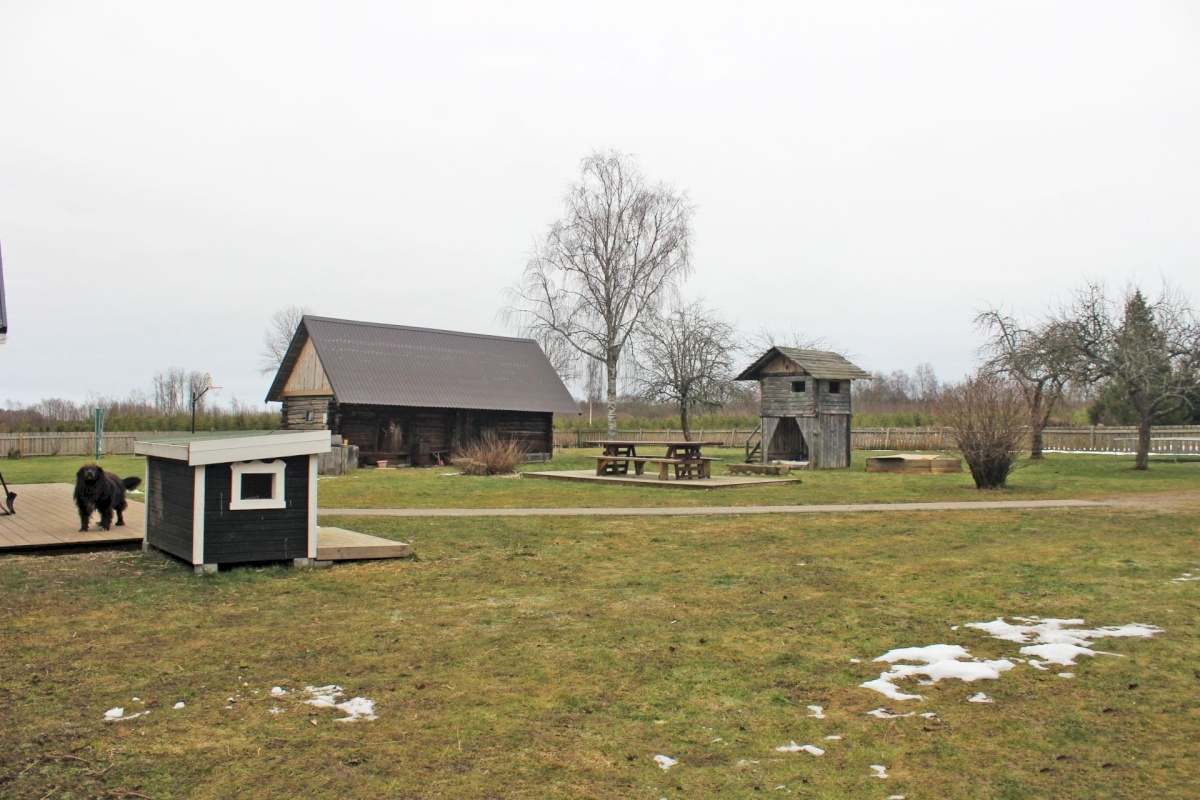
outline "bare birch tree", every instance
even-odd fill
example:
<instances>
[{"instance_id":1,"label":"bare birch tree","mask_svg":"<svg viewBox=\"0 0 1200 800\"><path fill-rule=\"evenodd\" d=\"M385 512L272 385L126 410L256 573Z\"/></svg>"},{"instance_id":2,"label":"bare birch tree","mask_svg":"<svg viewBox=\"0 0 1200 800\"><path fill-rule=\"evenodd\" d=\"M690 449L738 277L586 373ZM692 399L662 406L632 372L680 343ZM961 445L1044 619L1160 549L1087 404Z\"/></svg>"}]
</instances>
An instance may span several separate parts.
<instances>
[{"instance_id":1,"label":"bare birch tree","mask_svg":"<svg viewBox=\"0 0 1200 800\"><path fill-rule=\"evenodd\" d=\"M1134 470L1147 470L1152 425L1158 420L1190 404L1200 377L1200 320L1184 294L1165 285L1159 297L1150 303L1137 287L1129 287L1118 300L1109 299L1102 284L1092 283L1077 292L1072 303L1055 316L1056 322L1062 325L1077 359L1077 374L1081 381L1091 383L1110 381L1122 387L1137 417L1139 425Z\"/></svg>"},{"instance_id":2,"label":"bare birch tree","mask_svg":"<svg viewBox=\"0 0 1200 800\"><path fill-rule=\"evenodd\" d=\"M580 180L572 184L565 195L563 217L552 223L543 240L538 243L519 284L511 291L506 316L536 338L549 337L566 343L580 357L602 363L606 374L607 427L610 438L616 434L617 380L620 361L648 316L658 309L690 270L689 246L693 208L686 195L665 184L650 185L631 156L614 151L598 151L583 160Z\"/></svg>"},{"instance_id":3,"label":"bare birch tree","mask_svg":"<svg viewBox=\"0 0 1200 800\"><path fill-rule=\"evenodd\" d=\"M981 350L984 370L1008 376L1017 383L1029 408L1030 458L1035 460L1043 457L1044 431L1054 410L1062 399L1074 367L1075 356L1063 324L1050 320L1029 324L997 309L990 309L976 316L976 325L985 332L987 339Z\"/></svg>"},{"instance_id":4,"label":"bare birch tree","mask_svg":"<svg viewBox=\"0 0 1200 800\"><path fill-rule=\"evenodd\" d=\"M276 372L281 364L293 337L303 316L312 313L308 306L287 305L275 311L271 317L264 335L264 348L260 355L260 374L264 375Z\"/></svg>"},{"instance_id":5,"label":"bare birch tree","mask_svg":"<svg viewBox=\"0 0 1200 800\"><path fill-rule=\"evenodd\" d=\"M697 302L686 305L676 305L666 314L652 318L639 347L639 386L641 394L649 401L670 402L678 407L684 440L691 441L689 413L700 408L716 409L725 405L730 398L733 386L734 360L737 350L737 335L735 329Z\"/></svg>"}]
</instances>

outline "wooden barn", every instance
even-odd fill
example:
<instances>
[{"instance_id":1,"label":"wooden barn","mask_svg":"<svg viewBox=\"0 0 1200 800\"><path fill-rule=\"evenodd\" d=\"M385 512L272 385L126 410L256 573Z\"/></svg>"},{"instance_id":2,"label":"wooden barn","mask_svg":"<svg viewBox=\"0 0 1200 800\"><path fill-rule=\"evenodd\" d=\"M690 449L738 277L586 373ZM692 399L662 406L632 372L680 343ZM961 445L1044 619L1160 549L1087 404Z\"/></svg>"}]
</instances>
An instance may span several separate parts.
<instances>
[{"instance_id":1,"label":"wooden barn","mask_svg":"<svg viewBox=\"0 0 1200 800\"><path fill-rule=\"evenodd\" d=\"M374 464L381 460L422 465L452 455L461 445L489 434L522 442L530 460L550 459L553 449L553 413L579 414L578 406L535 340L344 320L307 315L302 318L268 394L267 401L282 403L282 426L288 430L328 429L359 450L362 463Z\"/></svg>"},{"instance_id":2,"label":"wooden barn","mask_svg":"<svg viewBox=\"0 0 1200 800\"><path fill-rule=\"evenodd\" d=\"M735 380L758 380L761 388L761 461L807 461L810 469L850 467L851 397L851 382L856 379L869 379L869 374L835 352L789 348L776 346L771 348L738 376Z\"/></svg>"}]
</instances>

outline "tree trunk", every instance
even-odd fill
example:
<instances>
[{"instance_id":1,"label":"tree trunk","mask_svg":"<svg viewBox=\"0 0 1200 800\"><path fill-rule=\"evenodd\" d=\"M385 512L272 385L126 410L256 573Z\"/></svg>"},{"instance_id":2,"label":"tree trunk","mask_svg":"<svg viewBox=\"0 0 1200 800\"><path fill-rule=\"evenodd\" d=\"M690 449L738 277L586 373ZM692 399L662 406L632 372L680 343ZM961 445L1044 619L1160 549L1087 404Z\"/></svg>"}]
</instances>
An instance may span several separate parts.
<instances>
[{"instance_id":1,"label":"tree trunk","mask_svg":"<svg viewBox=\"0 0 1200 800\"><path fill-rule=\"evenodd\" d=\"M684 441L692 441L690 433L688 412L687 405L680 403L680 416L682 433Z\"/></svg>"},{"instance_id":2,"label":"tree trunk","mask_svg":"<svg viewBox=\"0 0 1200 800\"><path fill-rule=\"evenodd\" d=\"M607 379L607 396L606 400L607 410L607 438L611 440L617 437L617 368L618 354L610 349L606 363Z\"/></svg>"},{"instance_id":3,"label":"tree trunk","mask_svg":"<svg viewBox=\"0 0 1200 800\"><path fill-rule=\"evenodd\" d=\"M1031 408L1030 431L1030 460L1038 460L1043 458L1044 437L1043 433L1048 421L1049 412L1047 408L1043 413L1044 397L1042 386L1038 384L1030 401Z\"/></svg>"},{"instance_id":4,"label":"tree trunk","mask_svg":"<svg viewBox=\"0 0 1200 800\"><path fill-rule=\"evenodd\" d=\"M1152 417L1149 415L1144 415L1139 418L1137 444L1137 450L1135 460L1134 470L1148 470L1148 457L1151 441L1151 427Z\"/></svg>"}]
</instances>

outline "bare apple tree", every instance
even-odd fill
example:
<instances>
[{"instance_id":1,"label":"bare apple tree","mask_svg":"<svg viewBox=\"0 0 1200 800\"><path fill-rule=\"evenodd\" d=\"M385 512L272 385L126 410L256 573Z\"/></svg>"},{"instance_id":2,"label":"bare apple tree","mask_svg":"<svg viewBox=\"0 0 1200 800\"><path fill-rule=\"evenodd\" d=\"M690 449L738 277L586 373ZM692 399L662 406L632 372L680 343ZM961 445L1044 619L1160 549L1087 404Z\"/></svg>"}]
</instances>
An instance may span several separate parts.
<instances>
[{"instance_id":1,"label":"bare apple tree","mask_svg":"<svg viewBox=\"0 0 1200 800\"><path fill-rule=\"evenodd\" d=\"M1081 381L1094 384L1110 382L1122 388L1137 417L1138 430L1134 470L1147 470L1152 424L1190 404L1200 380L1200 319L1186 296L1166 284L1157 300L1150 302L1138 288L1130 286L1118 300L1110 299L1101 283L1090 283L1076 293L1072 302L1054 316L1067 334L1076 359L1076 374Z\"/></svg>"},{"instance_id":2,"label":"bare apple tree","mask_svg":"<svg viewBox=\"0 0 1200 800\"><path fill-rule=\"evenodd\" d=\"M1035 460L1043 457L1044 431L1054 410L1062 399L1075 365L1075 356L1064 326L1050 319L1030 324L994 308L977 315L975 323L988 336L981 349L984 370L1005 375L1015 381L1022 393L1029 410L1030 458Z\"/></svg>"},{"instance_id":3,"label":"bare apple tree","mask_svg":"<svg viewBox=\"0 0 1200 800\"><path fill-rule=\"evenodd\" d=\"M653 402L670 402L678 406L684 440L691 441L689 412L699 409L718 409L729 401L733 389L734 361L737 351L737 334L734 328L698 302L685 305L676 304L665 314L650 319L638 348L638 386L643 397Z\"/></svg>"},{"instance_id":4,"label":"bare apple tree","mask_svg":"<svg viewBox=\"0 0 1200 800\"><path fill-rule=\"evenodd\" d=\"M264 333L264 349L260 354L260 374L266 375L278 371L293 337L303 316L311 313L311 309L305 306L287 305L274 312Z\"/></svg>"},{"instance_id":5,"label":"bare apple tree","mask_svg":"<svg viewBox=\"0 0 1200 800\"><path fill-rule=\"evenodd\" d=\"M543 342L548 338L564 342L580 357L602 363L606 374L607 427L610 438L616 434L617 379L620 360L649 315L656 311L690 271L689 254L693 208L686 195L661 182L652 186L641 173L632 156L613 151L598 151L583 160L580 180L570 185L565 196L563 216L552 224L530 258L519 284L510 291L510 303L504 315L521 329Z\"/></svg>"}]
</instances>

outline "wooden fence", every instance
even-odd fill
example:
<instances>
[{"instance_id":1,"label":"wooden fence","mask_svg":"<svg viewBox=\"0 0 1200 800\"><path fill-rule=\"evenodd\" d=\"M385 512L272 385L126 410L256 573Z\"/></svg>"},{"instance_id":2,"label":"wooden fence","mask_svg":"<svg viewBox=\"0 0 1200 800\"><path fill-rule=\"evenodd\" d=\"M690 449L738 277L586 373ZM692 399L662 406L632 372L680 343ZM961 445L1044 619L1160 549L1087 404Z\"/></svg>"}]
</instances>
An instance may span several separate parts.
<instances>
[{"instance_id":1,"label":"wooden fence","mask_svg":"<svg viewBox=\"0 0 1200 800\"><path fill-rule=\"evenodd\" d=\"M949 428L924 427L920 428L855 428L851 434L851 448L857 450L940 451L954 449L954 441ZM1131 453L1136 450L1137 428L1091 426L1076 428L1049 428L1044 431L1044 450L1078 452ZM1200 454L1200 426L1157 426L1152 429L1152 453L1175 454ZM724 447L744 448L747 440L755 432L750 429L728 430L692 430L694 440L720 442ZM594 442L608 438L604 431L586 430L555 431L555 447L595 447ZM682 430L618 430L617 439L635 441L683 441Z\"/></svg>"},{"instance_id":2,"label":"wooden fence","mask_svg":"<svg viewBox=\"0 0 1200 800\"><path fill-rule=\"evenodd\" d=\"M1076 428L1047 428L1044 434L1044 448L1050 451L1132 453L1136 448L1137 428L1092 426ZM856 450L935 451L953 449L953 438L947 428L927 427L923 428L860 428L852 430L851 447ZM94 435L90 433L0 433L0 457L50 456L58 455L91 457L94 452ZM1151 453L1200 455L1200 426L1157 426L1153 429ZM103 434L101 452L105 455L133 454L134 440L170 434L162 432L115 432ZM692 430L693 440L719 442L721 446L742 449L750 435L757 435L753 429ZM558 430L554 432L554 447L589 448L608 436L602 430ZM638 429L618 431L617 438L634 441L683 441L682 430Z\"/></svg>"}]
</instances>

